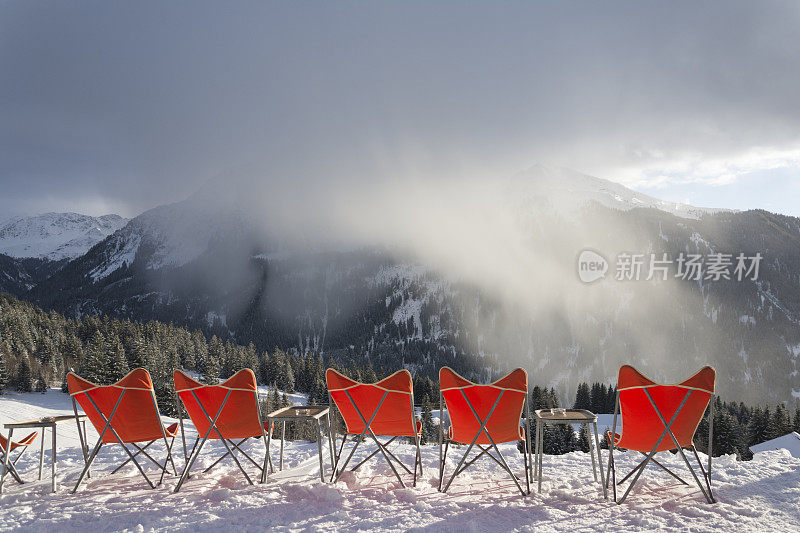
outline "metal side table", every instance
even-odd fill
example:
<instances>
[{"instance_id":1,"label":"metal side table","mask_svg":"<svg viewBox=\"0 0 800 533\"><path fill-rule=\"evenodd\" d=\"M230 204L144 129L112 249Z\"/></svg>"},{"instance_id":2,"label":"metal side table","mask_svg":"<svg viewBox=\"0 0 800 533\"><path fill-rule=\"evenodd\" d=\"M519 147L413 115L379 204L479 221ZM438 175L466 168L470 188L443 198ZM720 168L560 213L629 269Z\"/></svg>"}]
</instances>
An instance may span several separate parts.
<instances>
[{"instance_id":1,"label":"metal side table","mask_svg":"<svg viewBox=\"0 0 800 533\"><path fill-rule=\"evenodd\" d=\"M56 493L56 449L57 443L56 434L57 436L56 427L58 423L74 420L79 421L78 426L78 432L85 461L87 459L86 441L85 438L86 432L85 421L86 415L62 415L56 416L4 424L4 428L8 430L8 443L12 442L13 433L15 429L41 429L41 434L40 455L39 460L38 479L42 480L42 475L45 441L45 432L48 427L51 431L52 437L51 491ZM3 483L8 470L7 464L0 479L0 493L2 493ZM5 456L6 463L10 455L8 452ZM83 426L81 431L81 421Z\"/></svg>"},{"instance_id":2,"label":"metal side table","mask_svg":"<svg viewBox=\"0 0 800 533\"><path fill-rule=\"evenodd\" d=\"M311 421L316 423L319 464L320 466L320 477L323 483L325 482L323 459L322 440L321 419L326 417L329 433L329 447L332 469L334 465L334 454L333 449L332 430L329 407L324 405L311 405L309 406L290 406L279 409L267 415L268 426L269 430L267 433L267 453L269 453L270 445L275 422L281 422L281 442L280 447L279 470L282 470L283 464L283 453L285 437L285 429L287 421Z\"/></svg>"},{"instance_id":3,"label":"metal side table","mask_svg":"<svg viewBox=\"0 0 800 533\"><path fill-rule=\"evenodd\" d=\"M595 439L589 438L594 480L598 482L597 470L598 464L595 463L595 452L597 456L597 463L599 463L600 481L604 496L607 500L607 490L604 478L604 473L597 426L597 415L587 410L579 409L564 409L562 414L556 414L559 410L541 409L535 411L534 416L536 421L535 454L534 476L538 479L538 492L541 492L544 424L556 425L561 424L580 424L585 427L592 426Z\"/></svg>"}]
</instances>

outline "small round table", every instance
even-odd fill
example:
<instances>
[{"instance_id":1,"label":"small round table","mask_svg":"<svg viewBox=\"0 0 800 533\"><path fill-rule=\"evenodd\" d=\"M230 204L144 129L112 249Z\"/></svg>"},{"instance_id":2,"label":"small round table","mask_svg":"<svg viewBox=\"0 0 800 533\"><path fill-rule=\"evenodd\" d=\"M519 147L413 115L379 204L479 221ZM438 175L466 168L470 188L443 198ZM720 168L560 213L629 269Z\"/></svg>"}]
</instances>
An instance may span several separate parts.
<instances>
[{"instance_id":1,"label":"small round table","mask_svg":"<svg viewBox=\"0 0 800 533\"><path fill-rule=\"evenodd\" d=\"M550 409L535 410L536 430L535 443L535 456L534 475L538 480L538 492L541 492L542 476L543 438L545 424L580 424L587 427L591 424L594 434L594 442L590 439L590 454L592 461L594 480L598 482L597 469L594 453L596 453L600 472L600 481L603 491L603 495L607 500L607 492L604 477L602 458L600 450L597 426L597 415L587 410L581 409L565 409L563 414L557 414Z\"/></svg>"}]
</instances>

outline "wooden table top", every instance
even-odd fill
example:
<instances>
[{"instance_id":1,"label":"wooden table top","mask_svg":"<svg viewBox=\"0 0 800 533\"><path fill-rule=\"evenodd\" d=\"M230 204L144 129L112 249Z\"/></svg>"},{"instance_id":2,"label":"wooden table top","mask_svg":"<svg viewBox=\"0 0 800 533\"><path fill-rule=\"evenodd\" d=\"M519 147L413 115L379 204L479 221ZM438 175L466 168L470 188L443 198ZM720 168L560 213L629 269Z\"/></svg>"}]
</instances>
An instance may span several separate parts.
<instances>
[{"instance_id":1,"label":"wooden table top","mask_svg":"<svg viewBox=\"0 0 800 533\"><path fill-rule=\"evenodd\" d=\"M290 406L279 409L269 414L267 418L271 420L280 419L318 419L325 415L329 412L329 407L322 405L312 405L308 406Z\"/></svg>"},{"instance_id":2,"label":"wooden table top","mask_svg":"<svg viewBox=\"0 0 800 533\"><path fill-rule=\"evenodd\" d=\"M57 423L71 420L75 420L75 415L57 415L59 416L44 417L37 419L16 422L4 423L4 429L34 428L47 427L55 427ZM79 418L85 418L87 415L78 415Z\"/></svg>"},{"instance_id":3,"label":"wooden table top","mask_svg":"<svg viewBox=\"0 0 800 533\"><path fill-rule=\"evenodd\" d=\"M535 417L548 422L569 422L573 423L594 422L597 420L597 415L588 410L580 409L566 409L564 414L553 414L550 409L541 409L535 411Z\"/></svg>"}]
</instances>

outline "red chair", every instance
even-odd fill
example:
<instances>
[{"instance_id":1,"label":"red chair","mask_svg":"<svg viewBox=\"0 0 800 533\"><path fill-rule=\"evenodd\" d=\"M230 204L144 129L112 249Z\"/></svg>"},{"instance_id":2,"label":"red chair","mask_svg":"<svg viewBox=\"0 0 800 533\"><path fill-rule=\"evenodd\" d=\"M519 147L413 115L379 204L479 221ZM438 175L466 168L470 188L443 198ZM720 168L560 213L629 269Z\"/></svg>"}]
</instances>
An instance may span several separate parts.
<instances>
[{"instance_id":1,"label":"red chair","mask_svg":"<svg viewBox=\"0 0 800 533\"><path fill-rule=\"evenodd\" d=\"M24 483L16 470L15 465L27 449L34 441L37 436L38 432L33 432L21 440L16 442L12 441L9 450L8 440L0 434L0 468L2 468L2 472L0 476L5 477L6 473L10 473L19 484ZM11 459L11 452L20 448L22 448L16 458ZM0 490L2 487L2 483L0 483Z\"/></svg>"},{"instance_id":2,"label":"red chair","mask_svg":"<svg viewBox=\"0 0 800 533\"><path fill-rule=\"evenodd\" d=\"M227 451L203 472L207 472L227 456L231 456L249 484L254 484L233 452L234 448L257 467L261 475L260 482L265 483L267 475L267 468L272 466L268 451L267 432L261 420L256 379L252 369L242 369L219 385L204 385L177 369L173 374L178 405L179 415L186 466L175 489L177 493L188 476L204 445L209 439L222 441ZM240 448L248 438L263 438L265 449L265 457L263 467ZM187 456L181 403L199 434L191 451Z\"/></svg>"},{"instance_id":3,"label":"red chair","mask_svg":"<svg viewBox=\"0 0 800 533\"><path fill-rule=\"evenodd\" d=\"M161 474L158 485L162 482L168 463L172 463L173 473L177 475L171 451L177 431L178 424L174 423L167 427L162 423L158 408L151 378L147 370L140 368L132 371L116 383L108 386L101 386L84 379L71 372L67 374L67 386L73 402L73 408L77 414L77 408L75 403L79 404L99 434L99 438L85 465L72 492L75 493L99 451L103 445L116 442L125 450L129 458L111 473L114 473L127 463L132 461L151 488L156 488L147 476L135 457L142 454L159 467ZM163 465L158 462L146 451L147 447L162 438L166 448L167 456ZM137 451L133 454L125 444L131 444ZM172 437L171 441L167 443L167 437Z\"/></svg>"},{"instance_id":4,"label":"red chair","mask_svg":"<svg viewBox=\"0 0 800 533\"><path fill-rule=\"evenodd\" d=\"M656 453L664 451L678 451L709 504L715 502L710 482L713 432L713 400L715 381L715 370L707 365L691 377L674 385L657 384L630 365L625 365L620 368L618 376L616 405L611 430L606 436L610 446L609 468L614 484L614 498L617 502L616 485L624 482L633 474L633 479L618 503L623 503L647 465L651 461L684 484L688 484L654 458ZM615 474L614 452L616 448L637 451L646 458L617 484ZM709 404L711 408L709 415L708 471L704 469L693 442L694 435ZM705 482L705 488L684 453L685 448L691 449L699 466ZM616 433L617 414L622 415L622 436Z\"/></svg>"},{"instance_id":5,"label":"red chair","mask_svg":"<svg viewBox=\"0 0 800 533\"><path fill-rule=\"evenodd\" d=\"M439 490L445 493L456 477L484 455L490 457L510 475L523 496L530 493L531 460L532 456L527 423L524 428L520 425L523 409L526 413L526 419L530 419L527 398L527 373L519 367L492 384L484 385L476 384L464 378L448 367L444 367L439 371L440 391L440 473ZM499 443L516 442L521 440L525 443L524 461L527 493L522 488L517 477L511 470L497 447ZM446 485L442 488L446 456L450 442L469 445ZM447 433L444 432L443 403L446 407L450 421ZM481 451L475 458L465 463L470 452L476 444ZM497 457L491 454L491 448L495 450ZM444 452L442 452L442 440L444 440Z\"/></svg>"},{"instance_id":6,"label":"red chair","mask_svg":"<svg viewBox=\"0 0 800 533\"><path fill-rule=\"evenodd\" d=\"M380 451L388 463L401 485L405 487L404 483L392 461L396 461L409 475L413 473L386 447L399 437L412 437L416 443L416 453L413 476L413 485L416 485L417 470L422 475L420 447L421 424L416 418L414 409L412 377L407 370L398 371L386 378L375 383L363 383L352 380L333 369L327 369L326 379L331 405L335 405L343 417L346 429L341 446L336 456L332 481L337 482L358 447L368 433L377 446L375 451L350 470L354 471ZM359 435L355 444L340 470L338 465L348 435ZM376 436L392 437L385 443L381 443Z\"/></svg>"}]
</instances>

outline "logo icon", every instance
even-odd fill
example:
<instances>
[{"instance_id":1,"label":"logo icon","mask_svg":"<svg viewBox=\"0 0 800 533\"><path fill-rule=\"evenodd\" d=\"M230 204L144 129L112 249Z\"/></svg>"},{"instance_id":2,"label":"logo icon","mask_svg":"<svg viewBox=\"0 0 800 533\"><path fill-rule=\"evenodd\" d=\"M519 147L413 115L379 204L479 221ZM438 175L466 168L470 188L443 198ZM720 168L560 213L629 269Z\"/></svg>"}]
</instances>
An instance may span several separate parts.
<instances>
[{"instance_id":1,"label":"logo icon","mask_svg":"<svg viewBox=\"0 0 800 533\"><path fill-rule=\"evenodd\" d=\"M601 255L593 250L585 249L578 256L577 264L578 274L581 281L585 283L591 283L600 279L604 278L609 266L608 261Z\"/></svg>"}]
</instances>

